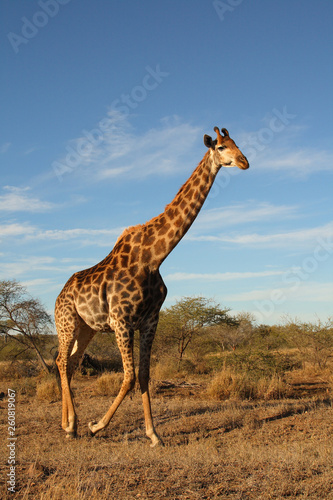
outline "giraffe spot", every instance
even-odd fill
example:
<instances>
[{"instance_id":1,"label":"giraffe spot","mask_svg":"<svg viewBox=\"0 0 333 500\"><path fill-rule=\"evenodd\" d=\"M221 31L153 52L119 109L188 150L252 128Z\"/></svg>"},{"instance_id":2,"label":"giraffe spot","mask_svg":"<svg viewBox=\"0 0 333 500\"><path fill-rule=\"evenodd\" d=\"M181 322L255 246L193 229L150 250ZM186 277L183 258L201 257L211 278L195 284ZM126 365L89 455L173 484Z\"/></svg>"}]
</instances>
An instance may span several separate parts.
<instances>
[{"instance_id":1,"label":"giraffe spot","mask_svg":"<svg viewBox=\"0 0 333 500\"><path fill-rule=\"evenodd\" d=\"M130 296L130 294L126 291L122 291L121 293L121 297L122 299L129 298Z\"/></svg>"},{"instance_id":2,"label":"giraffe spot","mask_svg":"<svg viewBox=\"0 0 333 500\"><path fill-rule=\"evenodd\" d=\"M133 295L132 300L134 302L139 302L141 299L141 295L138 293L137 293Z\"/></svg>"},{"instance_id":3,"label":"giraffe spot","mask_svg":"<svg viewBox=\"0 0 333 500\"><path fill-rule=\"evenodd\" d=\"M193 189L190 189L186 194L185 198L187 199L191 199L193 197L194 191Z\"/></svg>"},{"instance_id":4,"label":"giraffe spot","mask_svg":"<svg viewBox=\"0 0 333 500\"><path fill-rule=\"evenodd\" d=\"M129 272L130 276L134 277L137 274L138 270L138 266L136 265L134 265L129 268Z\"/></svg>"},{"instance_id":5,"label":"giraffe spot","mask_svg":"<svg viewBox=\"0 0 333 500\"><path fill-rule=\"evenodd\" d=\"M168 238L171 239L173 239L175 233L173 229L168 233Z\"/></svg>"},{"instance_id":6,"label":"giraffe spot","mask_svg":"<svg viewBox=\"0 0 333 500\"><path fill-rule=\"evenodd\" d=\"M167 213L168 217L172 219L173 219L174 215L174 210L171 208L169 208L166 213Z\"/></svg>"},{"instance_id":7,"label":"giraffe spot","mask_svg":"<svg viewBox=\"0 0 333 500\"><path fill-rule=\"evenodd\" d=\"M171 226L168 222L167 224L166 224L159 229L158 234L161 236L167 233Z\"/></svg>"},{"instance_id":8,"label":"giraffe spot","mask_svg":"<svg viewBox=\"0 0 333 500\"><path fill-rule=\"evenodd\" d=\"M125 244L123 247L122 251L127 254L128 253L130 252L131 248L130 244Z\"/></svg>"},{"instance_id":9,"label":"giraffe spot","mask_svg":"<svg viewBox=\"0 0 333 500\"><path fill-rule=\"evenodd\" d=\"M174 225L177 227L181 227L181 226L183 222L183 220L181 216L176 220L174 221Z\"/></svg>"},{"instance_id":10,"label":"giraffe spot","mask_svg":"<svg viewBox=\"0 0 333 500\"><path fill-rule=\"evenodd\" d=\"M156 255L159 255L165 252L166 252L166 243L165 239L160 239L154 246L154 250Z\"/></svg>"},{"instance_id":11,"label":"giraffe spot","mask_svg":"<svg viewBox=\"0 0 333 500\"><path fill-rule=\"evenodd\" d=\"M116 277L115 281L123 286L126 286L130 280L129 276L128 275L127 270L121 270Z\"/></svg>"},{"instance_id":12,"label":"giraffe spot","mask_svg":"<svg viewBox=\"0 0 333 500\"><path fill-rule=\"evenodd\" d=\"M135 244L141 243L142 233L141 231L137 233L133 236L133 243L137 243Z\"/></svg>"},{"instance_id":13,"label":"giraffe spot","mask_svg":"<svg viewBox=\"0 0 333 500\"><path fill-rule=\"evenodd\" d=\"M149 263L152 257L150 249L147 248L142 250L142 254L141 261L144 263Z\"/></svg>"},{"instance_id":14,"label":"giraffe spot","mask_svg":"<svg viewBox=\"0 0 333 500\"><path fill-rule=\"evenodd\" d=\"M114 274L114 270L109 268L108 270L107 268L106 275L106 280L109 281L113 280Z\"/></svg>"},{"instance_id":15,"label":"giraffe spot","mask_svg":"<svg viewBox=\"0 0 333 500\"><path fill-rule=\"evenodd\" d=\"M136 289L136 284L135 280L133 280L128 284L127 289L128 290L131 292L135 291Z\"/></svg>"},{"instance_id":16,"label":"giraffe spot","mask_svg":"<svg viewBox=\"0 0 333 500\"><path fill-rule=\"evenodd\" d=\"M121 263L122 268L123 267L127 267L128 266L128 262L129 258L128 255L121 255L120 259Z\"/></svg>"},{"instance_id":17,"label":"giraffe spot","mask_svg":"<svg viewBox=\"0 0 333 500\"><path fill-rule=\"evenodd\" d=\"M111 301L111 306L113 307L119 303L119 299L118 295L113 295Z\"/></svg>"},{"instance_id":18,"label":"giraffe spot","mask_svg":"<svg viewBox=\"0 0 333 500\"><path fill-rule=\"evenodd\" d=\"M125 286L121 283L117 281L115 284L115 288L114 289L115 293L119 293L123 288Z\"/></svg>"}]
</instances>

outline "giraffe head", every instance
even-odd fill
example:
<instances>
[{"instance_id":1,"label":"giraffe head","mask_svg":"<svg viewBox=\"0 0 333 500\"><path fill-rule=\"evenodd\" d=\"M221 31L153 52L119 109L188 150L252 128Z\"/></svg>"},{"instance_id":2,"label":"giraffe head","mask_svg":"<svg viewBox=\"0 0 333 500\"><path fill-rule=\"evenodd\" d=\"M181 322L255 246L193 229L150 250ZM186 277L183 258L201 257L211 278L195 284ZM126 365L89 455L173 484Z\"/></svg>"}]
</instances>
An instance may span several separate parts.
<instances>
[{"instance_id":1,"label":"giraffe head","mask_svg":"<svg viewBox=\"0 0 333 500\"><path fill-rule=\"evenodd\" d=\"M242 153L236 145L234 141L230 138L228 132L225 128L221 128L222 136L217 126L213 129L217 134L217 139L213 140L210 136L206 135L204 137L204 143L206 147L211 148L212 152L214 156L214 161L218 169L222 166L227 167L237 167L244 170L249 168L249 164L247 159Z\"/></svg>"}]
</instances>

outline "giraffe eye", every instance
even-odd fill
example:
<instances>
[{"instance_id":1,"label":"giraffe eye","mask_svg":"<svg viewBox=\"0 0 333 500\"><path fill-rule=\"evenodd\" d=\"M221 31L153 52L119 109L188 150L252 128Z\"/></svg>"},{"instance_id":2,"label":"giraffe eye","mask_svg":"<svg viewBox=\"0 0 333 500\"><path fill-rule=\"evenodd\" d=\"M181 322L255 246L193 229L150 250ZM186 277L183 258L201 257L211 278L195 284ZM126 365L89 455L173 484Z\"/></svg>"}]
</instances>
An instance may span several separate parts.
<instances>
[{"instance_id":1,"label":"giraffe eye","mask_svg":"<svg viewBox=\"0 0 333 500\"><path fill-rule=\"evenodd\" d=\"M226 147L226 146L220 146L219 145L218 150L222 151L227 148Z\"/></svg>"}]
</instances>

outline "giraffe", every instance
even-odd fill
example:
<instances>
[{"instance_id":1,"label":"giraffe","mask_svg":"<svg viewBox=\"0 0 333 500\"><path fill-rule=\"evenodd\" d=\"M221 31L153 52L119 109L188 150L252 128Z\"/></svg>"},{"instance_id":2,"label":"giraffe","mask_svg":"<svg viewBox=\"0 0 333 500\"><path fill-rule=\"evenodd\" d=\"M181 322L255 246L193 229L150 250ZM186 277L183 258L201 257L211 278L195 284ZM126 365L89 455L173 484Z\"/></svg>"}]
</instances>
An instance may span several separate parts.
<instances>
[{"instance_id":1,"label":"giraffe","mask_svg":"<svg viewBox=\"0 0 333 500\"><path fill-rule=\"evenodd\" d=\"M227 129L214 127L217 137L214 141L210 136L204 134L204 143L208 150L190 177L180 189L171 203L166 206L164 212L142 225L130 227L121 234L111 252L98 264L88 269L75 273L67 282L57 298L55 309L55 319L59 341L59 353L56 361L60 376L62 389L62 428L67 432L66 437L75 437L77 432L77 418L70 388L71 378L87 346L97 331L111 331L115 333L117 344L121 354L124 373L123 383L117 396L104 416L97 422L89 422L91 436L106 427L126 395L135 386L135 372L133 354L134 331L138 330L140 334L139 382L141 391L147 437L151 439L151 447L163 442L154 429L148 385L149 379L151 349L158 321L159 312L167 293L167 289L159 272L159 267L165 259L186 233L197 216L221 167L238 167L244 170L249 168L249 163L229 135Z\"/></svg>"}]
</instances>

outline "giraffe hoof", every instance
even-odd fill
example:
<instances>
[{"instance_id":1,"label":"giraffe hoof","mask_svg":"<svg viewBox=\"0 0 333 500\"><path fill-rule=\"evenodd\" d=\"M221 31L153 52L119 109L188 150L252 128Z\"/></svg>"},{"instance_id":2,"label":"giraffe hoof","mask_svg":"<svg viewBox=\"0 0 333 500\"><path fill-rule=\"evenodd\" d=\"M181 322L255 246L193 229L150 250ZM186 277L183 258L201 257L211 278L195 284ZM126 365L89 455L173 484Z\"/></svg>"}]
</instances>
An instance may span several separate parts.
<instances>
[{"instance_id":1,"label":"giraffe hoof","mask_svg":"<svg viewBox=\"0 0 333 500\"><path fill-rule=\"evenodd\" d=\"M155 439L152 439L152 441L150 445L151 448L158 447L164 447L164 444L162 440L159 437Z\"/></svg>"},{"instance_id":2,"label":"giraffe hoof","mask_svg":"<svg viewBox=\"0 0 333 500\"><path fill-rule=\"evenodd\" d=\"M88 427L90 432L90 436L94 436L96 433L96 432L95 428L97 423L93 421L88 423Z\"/></svg>"},{"instance_id":3,"label":"giraffe hoof","mask_svg":"<svg viewBox=\"0 0 333 500\"><path fill-rule=\"evenodd\" d=\"M77 438L77 433L73 431L74 432L67 432L66 434L66 438L69 439L73 439Z\"/></svg>"}]
</instances>

